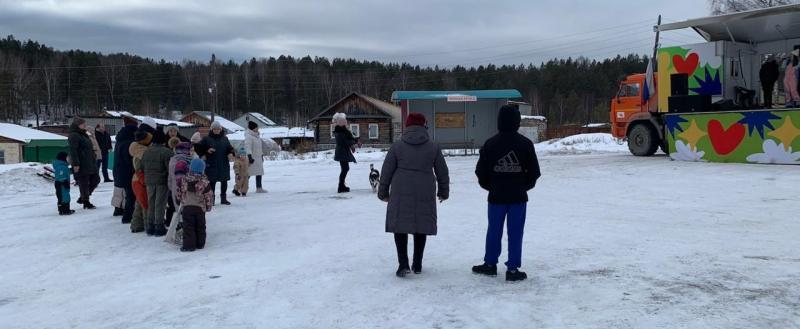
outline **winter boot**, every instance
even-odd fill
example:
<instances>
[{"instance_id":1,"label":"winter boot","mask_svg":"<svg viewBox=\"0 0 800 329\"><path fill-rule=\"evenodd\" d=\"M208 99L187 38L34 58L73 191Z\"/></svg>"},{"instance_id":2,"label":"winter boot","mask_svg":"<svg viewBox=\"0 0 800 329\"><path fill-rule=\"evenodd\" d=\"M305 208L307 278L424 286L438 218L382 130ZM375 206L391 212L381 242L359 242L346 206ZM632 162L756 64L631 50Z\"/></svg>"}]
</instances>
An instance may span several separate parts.
<instances>
[{"instance_id":1,"label":"winter boot","mask_svg":"<svg viewBox=\"0 0 800 329\"><path fill-rule=\"evenodd\" d=\"M123 218L121 221L122 224L130 224L131 222L131 220L129 219Z\"/></svg>"},{"instance_id":2,"label":"winter boot","mask_svg":"<svg viewBox=\"0 0 800 329\"><path fill-rule=\"evenodd\" d=\"M157 237L161 237L166 235L167 231L167 229L162 225L156 225L153 232L153 236Z\"/></svg>"},{"instance_id":3,"label":"winter boot","mask_svg":"<svg viewBox=\"0 0 800 329\"><path fill-rule=\"evenodd\" d=\"M131 233L136 234L136 233L140 233L145 231L146 230L142 228L138 228L136 229L131 229Z\"/></svg>"},{"instance_id":4,"label":"winter boot","mask_svg":"<svg viewBox=\"0 0 800 329\"><path fill-rule=\"evenodd\" d=\"M63 205L59 203L58 205L57 203L58 211L59 215L64 215L64 210Z\"/></svg>"},{"instance_id":5,"label":"winter boot","mask_svg":"<svg viewBox=\"0 0 800 329\"><path fill-rule=\"evenodd\" d=\"M115 207L115 209L112 216L116 217L118 216L122 216L124 214L124 210L123 209L119 207Z\"/></svg>"},{"instance_id":6,"label":"winter boot","mask_svg":"<svg viewBox=\"0 0 800 329\"><path fill-rule=\"evenodd\" d=\"M241 196L241 192L240 194L235 188L233 191L232 189L232 193L236 196L239 197L237 196Z\"/></svg>"},{"instance_id":7,"label":"winter boot","mask_svg":"<svg viewBox=\"0 0 800 329\"><path fill-rule=\"evenodd\" d=\"M155 230L156 230L155 226L151 225L148 225L146 229L146 234L149 236L155 236Z\"/></svg>"},{"instance_id":8,"label":"winter boot","mask_svg":"<svg viewBox=\"0 0 800 329\"><path fill-rule=\"evenodd\" d=\"M241 193L242 198L243 197L246 197L246 193Z\"/></svg>"},{"instance_id":9,"label":"winter boot","mask_svg":"<svg viewBox=\"0 0 800 329\"><path fill-rule=\"evenodd\" d=\"M402 278L411 273L411 271L406 263L405 265L401 264L396 272L396 276Z\"/></svg>"},{"instance_id":10,"label":"winter boot","mask_svg":"<svg viewBox=\"0 0 800 329\"><path fill-rule=\"evenodd\" d=\"M181 247L180 250L182 252L194 252L195 250L196 249L184 247Z\"/></svg>"},{"instance_id":11,"label":"winter boot","mask_svg":"<svg viewBox=\"0 0 800 329\"><path fill-rule=\"evenodd\" d=\"M527 279L527 274L518 270L514 269L516 270L510 270L506 272L506 281L512 282L521 281Z\"/></svg>"},{"instance_id":12,"label":"winter boot","mask_svg":"<svg viewBox=\"0 0 800 329\"><path fill-rule=\"evenodd\" d=\"M78 204L84 204L84 201L82 197L79 197L77 201Z\"/></svg>"},{"instance_id":13,"label":"winter boot","mask_svg":"<svg viewBox=\"0 0 800 329\"><path fill-rule=\"evenodd\" d=\"M70 207L70 206L67 202L67 204L62 204L61 206L63 209L63 214L61 215L71 215L75 213L75 210L71 210Z\"/></svg>"},{"instance_id":14,"label":"winter boot","mask_svg":"<svg viewBox=\"0 0 800 329\"><path fill-rule=\"evenodd\" d=\"M484 263L484 264L472 267L472 273L477 274L489 276L497 276L497 266L495 265L491 265Z\"/></svg>"},{"instance_id":15,"label":"winter boot","mask_svg":"<svg viewBox=\"0 0 800 329\"><path fill-rule=\"evenodd\" d=\"M92 205L89 200L84 200L83 207L85 209L96 209L96 206Z\"/></svg>"},{"instance_id":16,"label":"winter boot","mask_svg":"<svg viewBox=\"0 0 800 329\"><path fill-rule=\"evenodd\" d=\"M257 188L256 193L268 193L268 191L262 188Z\"/></svg>"}]
</instances>

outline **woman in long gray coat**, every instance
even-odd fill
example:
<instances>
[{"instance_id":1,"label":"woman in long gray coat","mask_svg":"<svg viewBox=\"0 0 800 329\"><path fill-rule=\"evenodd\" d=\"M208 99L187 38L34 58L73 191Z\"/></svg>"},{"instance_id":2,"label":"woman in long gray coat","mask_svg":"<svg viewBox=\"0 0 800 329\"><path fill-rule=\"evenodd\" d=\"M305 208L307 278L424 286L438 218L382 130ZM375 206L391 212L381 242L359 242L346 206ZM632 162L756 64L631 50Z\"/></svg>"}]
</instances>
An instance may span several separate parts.
<instances>
[{"instance_id":1,"label":"woman in long gray coat","mask_svg":"<svg viewBox=\"0 0 800 329\"><path fill-rule=\"evenodd\" d=\"M417 113L410 113L406 121L406 128L400 141L394 143L390 149L383 164L378 197L388 203L386 219L386 232L394 234L399 265L396 275L402 278L412 271L417 274L421 273L424 249L427 235L437 235L437 218L436 199L443 201L449 198L449 171L440 146L429 139L424 115ZM408 234L414 234L414 249L413 262L410 269L407 252Z\"/></svg>"}]
</instances>

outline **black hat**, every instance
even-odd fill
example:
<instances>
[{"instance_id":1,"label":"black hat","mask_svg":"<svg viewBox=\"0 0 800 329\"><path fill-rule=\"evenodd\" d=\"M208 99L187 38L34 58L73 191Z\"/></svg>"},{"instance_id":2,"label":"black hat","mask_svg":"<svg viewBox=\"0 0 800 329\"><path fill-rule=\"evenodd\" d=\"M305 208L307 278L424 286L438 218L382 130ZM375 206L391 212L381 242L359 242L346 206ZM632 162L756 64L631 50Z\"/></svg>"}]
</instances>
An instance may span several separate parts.
<instances>
[{"instance_id":1,"label":"black hat","mask_svg":"<svg viewBox=\"0 0 800 329\"><path fill-rule=\"evenodd\" d=\"M153 140L152 142L156 144L166 144L167 140L166 136L163 131L162 131L159 129L157 129L153 135Z\"/></svg>"},{"instance_id":2,"label":"black hat","mask_svg":"<svg viewBox=\"0 0 800 329\"><path fill-rule=\"evenodd\" d=\"M251 121L249 121L248 124L248 129L250 130L254 130L258 128L258 126L255 122Z\"/></svg>"},{"instance_id":3,"label":"black hat","mask_svg":"<svg viewBox=\"0 0 800 329\"><path fill-rule=\"evenodd\" d=\"M57 154L56 159L63 161L67 161L68 154L67 153L62 151Z\"/></svg>"},{"instance_id":4,"label":"black hat","mask_svg":"<svg viewBox=\"0 0 800 329\"><path fill-rule=\"evenodd\" d=\"M134 137L134 141L140 144L144 145L148 145L150 144L152 140L152 136L150 133L140 130L135 133Z\"/></svg>"},{"instance_id":5,"label":"black hat","mask_svg":"<svg viewBox=\"0 0 800 329\"><path fill-rule=\"evenodd\" d=\"M521 116L517 105L513 104L509 104L501 107L498 114L498 130L502 132L511 132L518 131L521 121Z\"/></svg>"}]
</instances>

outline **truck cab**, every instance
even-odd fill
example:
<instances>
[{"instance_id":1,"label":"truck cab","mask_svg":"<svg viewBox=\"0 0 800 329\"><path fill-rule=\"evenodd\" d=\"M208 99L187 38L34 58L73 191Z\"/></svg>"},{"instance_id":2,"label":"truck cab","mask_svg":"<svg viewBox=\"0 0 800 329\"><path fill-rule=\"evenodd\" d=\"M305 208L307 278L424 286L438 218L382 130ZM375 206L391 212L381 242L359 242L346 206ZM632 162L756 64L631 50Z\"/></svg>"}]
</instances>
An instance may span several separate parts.
<instances>
[{"instance_id":1,"label":"truck cab","mask_svg":"<svg viewBox=\"0 0 800 329\"><path fill-rule=\"evenodd\" d=\"M635 74L627 77L620 83L618 91L611 103L610 121L612 125L612 136L619 138L627 138L630 151L635 155L642 156L648 156L654 154L661 145L662 136L660 118L656 113L657 105L657 99L655 95L645 102L643 95L646 78L646 74Z\"/></svg>"}]
</instances>

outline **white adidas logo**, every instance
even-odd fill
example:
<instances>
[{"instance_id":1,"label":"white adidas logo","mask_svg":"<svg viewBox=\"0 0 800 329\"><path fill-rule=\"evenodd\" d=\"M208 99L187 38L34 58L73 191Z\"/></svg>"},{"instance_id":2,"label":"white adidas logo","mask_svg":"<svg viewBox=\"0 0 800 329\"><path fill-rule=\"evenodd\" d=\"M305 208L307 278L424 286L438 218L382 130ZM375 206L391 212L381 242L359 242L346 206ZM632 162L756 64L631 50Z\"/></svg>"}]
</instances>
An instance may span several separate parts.
<instances>
[{"instance_id":1,"label":"white adidas logo","mask_svg":"<svg viewBox=\"0 0 800 329\"><path fill-rule=\"evenodd\" d=\"M498 160L498 161L494 168L494 171L500 173L519 173L523 171L519 160L517 156L514 151L510 151L508 154Z\"/></svg>"}]
</instances>

